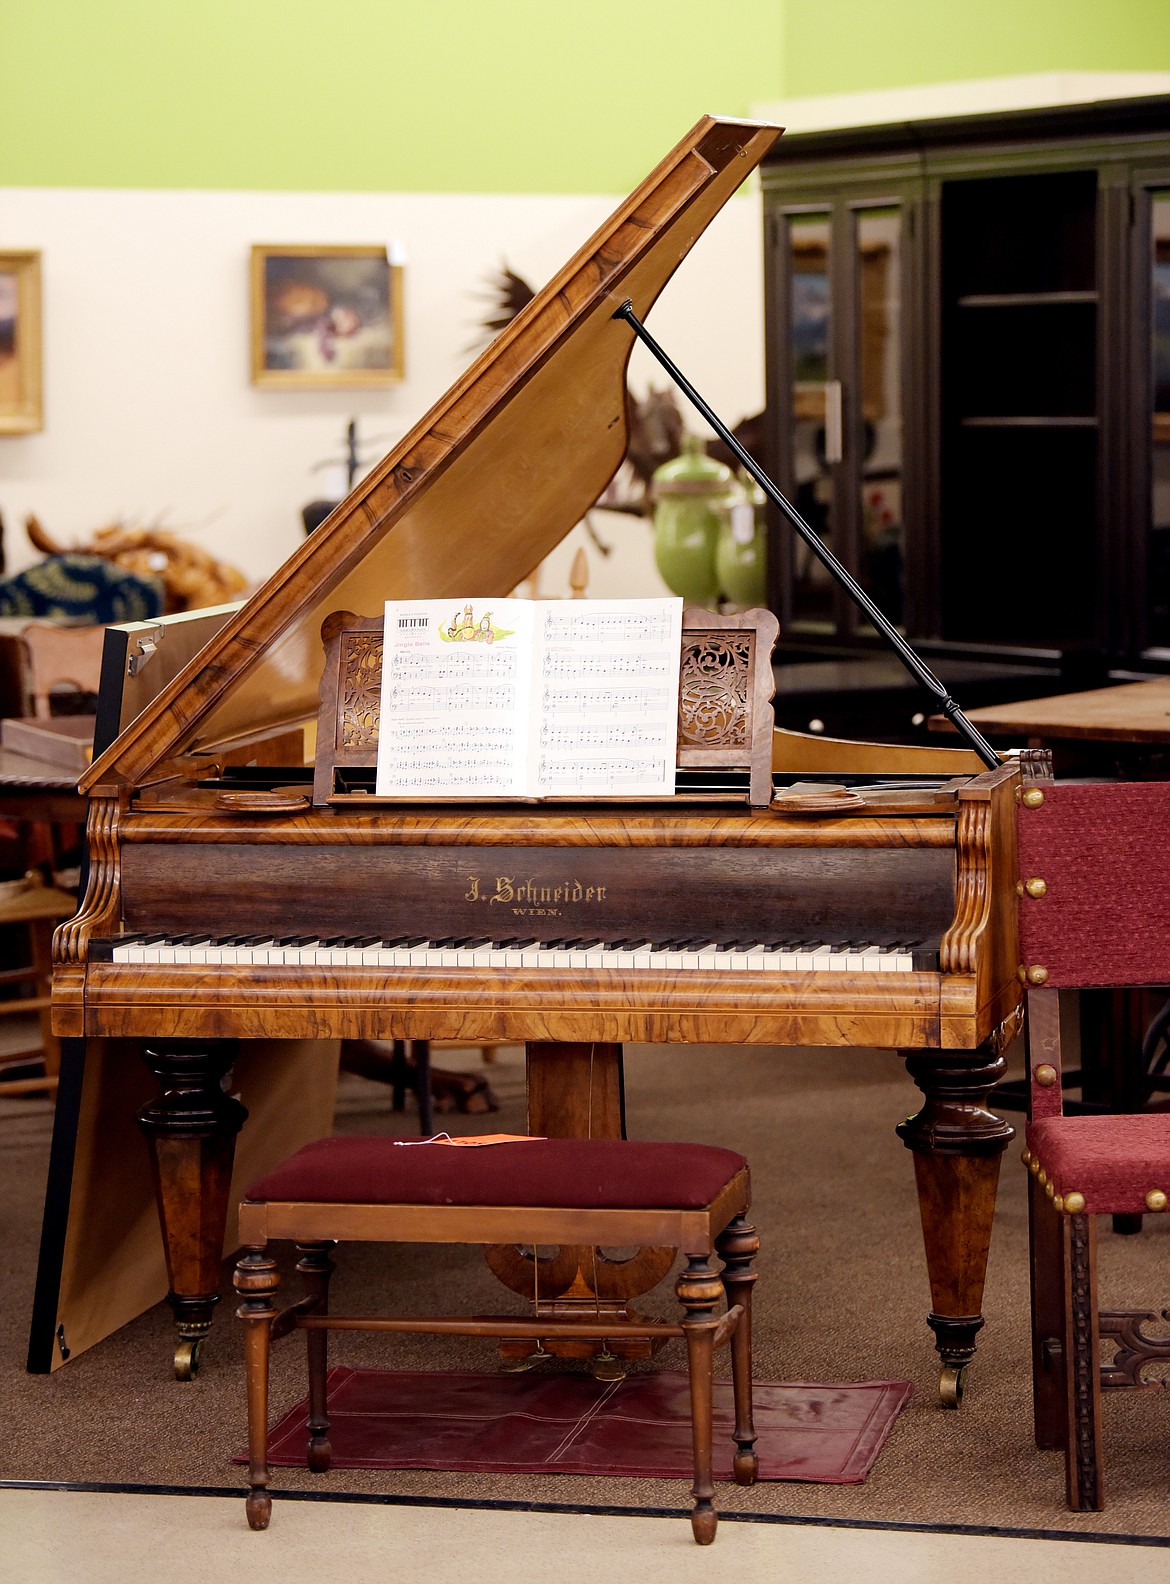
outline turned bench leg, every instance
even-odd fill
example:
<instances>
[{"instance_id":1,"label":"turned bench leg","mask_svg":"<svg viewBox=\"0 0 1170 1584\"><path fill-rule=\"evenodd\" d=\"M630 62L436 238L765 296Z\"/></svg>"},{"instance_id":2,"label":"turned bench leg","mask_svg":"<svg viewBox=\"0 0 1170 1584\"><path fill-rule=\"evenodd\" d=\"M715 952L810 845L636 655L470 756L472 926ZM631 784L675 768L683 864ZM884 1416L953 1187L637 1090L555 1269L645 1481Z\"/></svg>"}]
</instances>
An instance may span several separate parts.
<instances>
[{"instance_id":1,"label":"turned bench leg","mask_svg":"<svg viewBox=\"0 0 1170 1584\"><path fill-rule=\"evenodd\" d=\"M729 1308L739 1305L743 1311L730 1340L735 1410L734 1438L737 1448L733 1466L734 1478L739 1485L753 1484L758 1476L758 1458L756 1454L752 1396L751 1298L758 1273L751 1268L759 1249L759 1235L742 1214L735 1217L716 1239L716 1249L724 1265L722 1280Z\"/></svg>"},{"instance_id":2,"label":"turned bench leg","mask_svg":"<svg viewBox=\"0 0 1170 1584\"><path fill-rule=\"evenodd\" d=\"M312 1472L321 1473L330 1470L332 1449L328 1437L327 1372L328 1331L310 1327L306 1332L308 1364L309 1398L307 1465ZM296 1244L301 1257L296 1268L302 1276L311 1305L310 1313L327 1315L329 1280L336 1267L329 1254L334 1245L329 1241Z\"/></svg>"},{"instance_id":3,"label":"turned bench leg","mask_svg":"<svg viewBox=\"0 0 1170 1584\"><path fill-rule=\"evenodd\" d=\"M243 1249L232 1281L242 1300L237 1313L245 1323L245 1360L248 1420L249 1492L246 1501L247 1522L253 1530L266 1530L271 1514L271 1499L268 1489L267 1445L268 1425L269 1361L272 1322L277 1312L273 1299L280 1283L276 1265L263 1246Z\"/></svg>"},{"instance_id":4,"label":"turned bench leg","mask_svg":"<svg viewBox=\"0 0 1170 1584\"><path fill-rule=\"evenodd\" d=\"M717 1313L723 1298L723 1283L706 1256L689 1256L687 1267L676 1280L676 1295L684 1310L682 1322L688 1354L694 1464L692 1527L695 1540L700 1544L710 1544L714 1538L717 1526L712 1468L713 1364L714 1337L718 1322Z\"/></svg>"}]
</instances>

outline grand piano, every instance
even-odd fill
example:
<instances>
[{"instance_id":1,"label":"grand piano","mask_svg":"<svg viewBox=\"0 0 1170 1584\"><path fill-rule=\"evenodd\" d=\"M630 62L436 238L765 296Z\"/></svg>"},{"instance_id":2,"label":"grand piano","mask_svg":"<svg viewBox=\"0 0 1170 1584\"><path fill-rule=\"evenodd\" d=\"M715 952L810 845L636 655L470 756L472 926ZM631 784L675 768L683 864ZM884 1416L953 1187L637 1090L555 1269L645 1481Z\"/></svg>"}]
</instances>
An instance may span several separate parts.
<instances>
[{"instance_id":1,"label":"grand piano","mask_svg":"<svg viewBox=\"0 0 1170 1584\"><path fill-rule=\"evenodd\" d=\"M714 1042L900 1049L923 1096L922 1109L897 1129L915 1160L943 1403L956 1406L975 1345L1000 1156L1012 1132L985 1104L1021 1018L1014 917L1016 767L986 767L972 751L827 742L771 729L748 792L715 786L655 803L386 803L321 773L344 733L324 676L324 640L349 618L375 625L386 598L506 596L580 519L621 463L627 440L626 372L634 337L619 308L644 316L681 259L779 135L768 125L705 117L413 430L136 716L87 771L89 880L80 908L55 936L54 1025L67 1047L29 1367L53 1368L118 1321L111 1273L124 1245L158 1241L129 1187L134 1149L151 1158L182 1375L192 1373L212 1316L242 1157L252 1172L328 1124L331 1064L340 1039L444 1039L526 1043L530 1132L617 1135L623 1130L622 1041ZM624 1303L662 1277L670 1251L648 1250L608 1267L583 1250L535 1271L543 1301ZM503 875L537 894L564 886L565 905L488 932L472 902ZM772 797L768 760L778 786L826 777L851 787L845 806ZM535 1251L493 1250L488 1258L504 1284L532 1295ZM574 912L573 886L594 894Z\"/></svg>"}]
</instances>

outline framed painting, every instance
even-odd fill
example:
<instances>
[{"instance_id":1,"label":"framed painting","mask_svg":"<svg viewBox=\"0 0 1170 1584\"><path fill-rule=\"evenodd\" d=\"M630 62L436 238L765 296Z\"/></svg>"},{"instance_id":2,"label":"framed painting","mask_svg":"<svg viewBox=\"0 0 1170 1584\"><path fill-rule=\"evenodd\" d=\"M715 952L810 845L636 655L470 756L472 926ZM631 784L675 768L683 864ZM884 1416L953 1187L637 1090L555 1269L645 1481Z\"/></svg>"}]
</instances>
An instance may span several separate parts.
<instances>
[{"instance_id":1,"label":"framed painting","mask_svg":"<svg viewBox=\"0 0 1170 1584\"><path fill-rule=\"evenodd\" d=\"M251 261L252 348L252 382L261 387L315 389L385 386L404 378L403 310L403 268L389 262L385 246L317 245L255 245Z\"/></svg>"},{"instance_id":2,"label":"framed painting","mask_svg":"<svg viewBox=\"0 0 1170 1584\"><path fill-rule=\"evenodd\" d=\"M0 434L24 434L43 429L40 253L36 251L0 251Z\"/></svg>"}]
</instances>

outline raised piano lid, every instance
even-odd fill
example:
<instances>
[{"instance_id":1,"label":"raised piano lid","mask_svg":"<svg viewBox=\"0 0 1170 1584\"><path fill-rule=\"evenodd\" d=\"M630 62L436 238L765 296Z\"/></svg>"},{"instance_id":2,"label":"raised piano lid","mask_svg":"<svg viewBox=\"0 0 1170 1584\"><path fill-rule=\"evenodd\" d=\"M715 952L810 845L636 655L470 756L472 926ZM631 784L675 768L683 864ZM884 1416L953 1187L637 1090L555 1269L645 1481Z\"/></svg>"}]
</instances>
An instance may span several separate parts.
<instances>
[{"instance_id":1,"label":"raised piano lid","mask_svg":"<svg viewBox=\"0 0 1170 1584\"><path fill-rule=\"evenodd\" d=\"M336 608L376 617L387 598L506 595L553 549L601 493L623 459L628 435L625 377L634 334L611 315L628 297L641 318L699 236L780 135L780 128L761 123L704 117L415 427L92 765L80 785L91 793L141 784L172 760L254 732L314 717L323 661L319 627Z\"/></svg>"}]
</instances>

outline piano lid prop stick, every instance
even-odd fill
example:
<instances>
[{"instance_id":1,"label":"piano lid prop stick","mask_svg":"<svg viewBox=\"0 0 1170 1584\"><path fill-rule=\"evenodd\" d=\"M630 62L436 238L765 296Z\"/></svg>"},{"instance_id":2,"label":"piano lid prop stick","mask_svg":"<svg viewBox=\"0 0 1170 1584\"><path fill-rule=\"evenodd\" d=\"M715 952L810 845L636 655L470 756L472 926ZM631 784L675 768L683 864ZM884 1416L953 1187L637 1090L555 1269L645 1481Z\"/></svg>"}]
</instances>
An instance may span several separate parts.
<instances>
[{"instance_id":1,"label":"piano lid prop stick","mask_svg":"<svg viewBox=\"0 0 1170 1584\"><path fill-rule=\"evenodd\" d=\"M751 456L636 317L631 301L627 299L615 312L612 318L625 321L776 507L881 634L916 681L935 699L939 708L988 768L998 768L1002 758L968 719L941 682L879 609L817 534Z\"/></svg>"}]
</instances>

